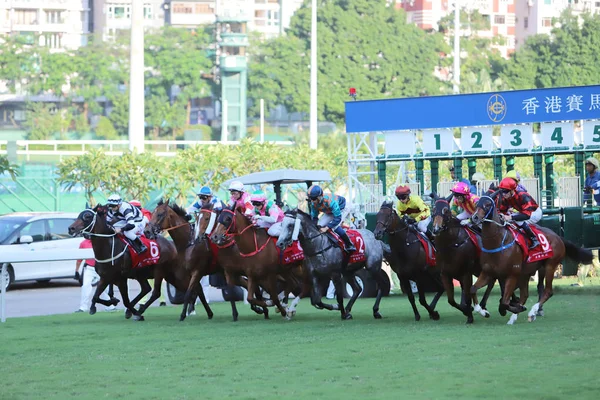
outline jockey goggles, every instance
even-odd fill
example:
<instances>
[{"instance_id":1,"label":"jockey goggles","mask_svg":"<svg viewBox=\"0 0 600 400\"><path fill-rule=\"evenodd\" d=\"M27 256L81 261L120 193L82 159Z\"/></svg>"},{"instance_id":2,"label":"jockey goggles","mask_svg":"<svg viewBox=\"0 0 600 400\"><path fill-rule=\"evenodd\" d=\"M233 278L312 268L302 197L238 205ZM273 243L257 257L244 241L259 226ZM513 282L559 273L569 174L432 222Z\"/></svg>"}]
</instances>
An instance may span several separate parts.
<instances>
[{"instance_id":1,"label":"jockey goggles","mask_svg":"<svg viewBox=\"0 0 600 400\"><path fill-rule=\"evenodd\" d=\"M254 206L261 206L265 203L261 201L251 201L251 204Z\"/></svg>"},{"instance_id":2,"label":"jockey goggles","mask_svg":"<svg viewBox=\"0 0 600 400\"><path fill-rule=\"evenodd\" d=\"M408 194L405 194L398 196L399 201L400 200L404 200L408 199L409 195Z\"/></svg>"},{"instance_id":3,"label":"jockey goggles","mask_svg":"<svg viewBox=\"0 0 600 400\"><path fill-rule=\"evenodd\" d=\"M212 196L206 195L198 195L198 197L202 200L207 200Z\"/></svg>"}]
</instances>

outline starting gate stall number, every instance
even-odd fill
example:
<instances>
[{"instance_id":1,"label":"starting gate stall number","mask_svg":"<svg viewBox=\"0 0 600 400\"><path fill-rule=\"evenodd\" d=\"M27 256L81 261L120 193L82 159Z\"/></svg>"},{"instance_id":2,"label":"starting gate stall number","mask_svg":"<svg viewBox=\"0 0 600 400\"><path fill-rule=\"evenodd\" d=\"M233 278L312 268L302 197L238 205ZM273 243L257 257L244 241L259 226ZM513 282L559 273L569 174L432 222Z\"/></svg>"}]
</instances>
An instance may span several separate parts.
<instances>
[{"instance_id":1,"label":"starting gate stall number","mask_svg":"<svg viewBox=\"0 0 600 400\"><path fill-rule=\"evenodd\" d=\"M461 147L464 155L471 155L490 154L493 148L493 127L469 127L461 129Z\"/></svg>"},{"instance_id":2,"label":"starting gate stall number","mask_svg":"<svg viewBox=\"0 0 600 400\"><path fill-rule=\"evenodd\" d=\"M432 130L423 130L423 135L422 148L424 156L431 156L440 155L440 156L453 154L454 146L454 142L453 131L449 129L434 129Z\"/></svg>"},{"instance_id":3,"label":"starting gate stall number","mask_svg":"<svg viewBox=\"0 0 600 400\"><path fill-rule=\"evenodd\" d=\"M391 155L413 157L416 153L416 140L414 131L389 131L385 133L385 150L386 156Z\"/></svg>"},{"instance_id":4,"label":"starting gate stall number","mask_svg":"<svg viewBox=\"0 0 600 400\"><path fill-rule=\"evenodd\" d=\"M574 126L573 122L565 122L561 123L541 123L541 142L544 150L571 150L574 145Z\"/></svg>"},{"instance_id":5,"label":"starting gate stall number","mask_svg":"<svg viewBox=\"0 0 600 400\"><path fill-rule=\"evenodd\" d=\"M503 153L520 152L527 152L532 148L533 140L533 130L531 125L506 125L501 127L501 147Z\"/></svg>"},{"instance_id":6,"label":"starting gate stall number","mask_svg":"<svg viewBox=\"0 0 600 400\"><path fill-rule=\"evenodd\" d=\"M588 121L583 121L583 143L586 148L596 149L600 148L600 120L592 120Z\"/></svg>"}]
</instances>

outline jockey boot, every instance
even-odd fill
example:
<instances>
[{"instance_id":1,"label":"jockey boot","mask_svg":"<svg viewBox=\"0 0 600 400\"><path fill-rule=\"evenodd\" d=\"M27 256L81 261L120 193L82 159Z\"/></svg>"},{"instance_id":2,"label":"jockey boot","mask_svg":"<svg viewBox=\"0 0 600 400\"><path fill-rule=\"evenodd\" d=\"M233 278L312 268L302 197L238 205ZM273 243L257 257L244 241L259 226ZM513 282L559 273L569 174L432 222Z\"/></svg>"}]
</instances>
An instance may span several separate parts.
<instances>
[{"instance_id":1,"label":"jockey boot","mask_svg":"<svg viewBox=\"0 0 600 400\"><path fill-rule=\"evenodd\" d=\"M529 245L529 249L532 249L536 247L540 244L538 239L534 232L531 229L527 222L524 222L521 227L529 237L530 238L532 242L530 246Z\"/></svg>"},{"instance_id":2,"label":"jockey boot","mask_svg":"<svg viewBox=\"0 0 600 400\"><path fill-rule=\"evenodd\" d=\"M347 234L343 229L336 230L336 232L343 239L345 246L345 251L348 252L352 252L357 250L354 245L349 238Z\"/></svg>"},{"instance_id":3,"label":"jockey boot","mask_svg":"<svg viewBox=\"0 0 600 400\"><path fill-rule=\"evenodd\" d=\"M135 237L137 238L131 243L134 245L134 250L138 253L136 254L141 254L147 250L147 248L143 243L139 237Z\"/></svg>"}]
</instances>

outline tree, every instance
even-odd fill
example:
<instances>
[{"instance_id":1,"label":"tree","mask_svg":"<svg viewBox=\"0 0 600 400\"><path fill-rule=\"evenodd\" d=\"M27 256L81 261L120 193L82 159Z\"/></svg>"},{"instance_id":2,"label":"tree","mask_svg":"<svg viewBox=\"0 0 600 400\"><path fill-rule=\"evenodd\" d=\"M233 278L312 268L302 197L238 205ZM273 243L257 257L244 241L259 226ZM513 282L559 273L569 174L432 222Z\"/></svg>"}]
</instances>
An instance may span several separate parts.
<instances>
[{"instance_id":1,"label":"tree","mask_svg":"<svg viewBox=\"0 0 600 400\"><path fill-rule=\"evenodd\" d=\"M115 140L119 137L118 133L112 124L112 122L108 118L104 116L100 116L96 128L96 133L95 131L97 137L102 138L106 140Z\"/></svg>"},{"instance_id":2,"label":"tree","mask_svg":"<svg viewBox=\"0 0 600 400\"><path fill-rule=\"evenodd\" d=\"M318 24L318 40L319 118L341 123L344 119L344 103L348 98L348 87L356 87L360 97L376 99L383 98L439 94L444 84L434 77L433 71L440 61L439 52L449 52L441 34L426 32L407 22L405 11L388 7L385 0L333 0L319 3ZM279 86L277 103L286 105L289 111L309 111L310 19L311 10L306 2L292 18L286 37L264 42L256 52L256 59L250 58L249 93L256 103L262 96L270 106L274 100L270 92ZM256 63L269 61L269 66L257 66Z\"/></svg>"},{"instance_id":3,"label":"tree","mask_svg":"<svg viewBox=\"0 0 600 400\"><path fill-rule=\"evenodd\" d=\"M8 173L10 176L14 181L19 174L18 166L14 164L11 164L6 156L0 156L0 176L5 175L3 174Z\"/></svg>"},{"instance_id":4,"label":"tree","mask_svg":"<svg viewBox=\"0 0 600 400\"><path fill-rule=\"evenodd\" d=\"M109 179L109 176L115 172L108 167L110 159L106 155L103 149L92 149L82 155L68 158L61 161L58 166L58 181L62 184L66 184L66 190L69 191L78 184L83 186L86 198L91 206L95 205L94 193L103 187L103 182Z\"/></svg>"}]
</instances>

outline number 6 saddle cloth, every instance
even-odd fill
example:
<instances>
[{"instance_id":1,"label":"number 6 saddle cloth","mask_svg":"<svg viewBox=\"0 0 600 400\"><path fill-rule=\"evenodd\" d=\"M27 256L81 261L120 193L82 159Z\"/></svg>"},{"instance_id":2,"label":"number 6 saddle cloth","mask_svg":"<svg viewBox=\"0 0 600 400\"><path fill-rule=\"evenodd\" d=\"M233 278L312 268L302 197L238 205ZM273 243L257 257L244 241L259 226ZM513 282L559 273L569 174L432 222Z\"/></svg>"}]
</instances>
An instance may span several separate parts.
<instances>
[{"instance_id":1,"label":"number 6 saddle cloth","mask_svg":"<svg viewBox=\"0 0 600 400\"><path fill-rule=\"evenodd\" d=\"M524 262L529 263L536 262L553 257L553 250L546 236L536 225L532 224L529 225L532 230L537 237L540 244L532 249L528 249L531 242L530 238L521 231L509 223L508 227L513 236L523 251Z\"/></svg>"},{"instance_id":2,"label":"number 6 saddle cloth","mask_svg":"<svg viewBox=\"0 0 600 400\"><path fill-rule=\"evenodd\" d=\"M147 239L144 235L140 236L142 243L146 246L147 250L141 254L137 254L130 244L128 239L122 234L118 234L119 239L128 246L132 262L132 269L142 268L148 266L152 265L157 264L160 258L160 250L158 244L153 240Z\"/></svg>"}]
</instances>

